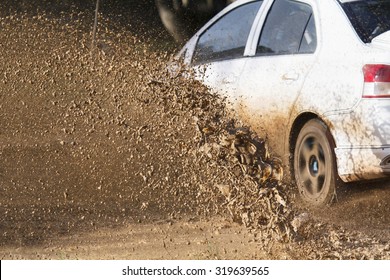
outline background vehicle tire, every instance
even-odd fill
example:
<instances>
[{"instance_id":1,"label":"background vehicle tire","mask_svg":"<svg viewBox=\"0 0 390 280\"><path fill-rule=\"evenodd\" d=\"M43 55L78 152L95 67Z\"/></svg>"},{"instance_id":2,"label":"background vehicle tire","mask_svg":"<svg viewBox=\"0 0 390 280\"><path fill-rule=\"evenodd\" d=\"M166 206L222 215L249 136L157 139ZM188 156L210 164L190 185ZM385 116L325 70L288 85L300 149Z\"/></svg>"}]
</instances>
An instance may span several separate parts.
<instances>
[{"instance_id":1,"label":"background vehicle tire","mask_svg":"<svg viewBox=\"0 0 390 280\"><path fill-rule=\"evenodd\" d=\"M295 181L302 199L312 206L321 206L331 203L335 195L337 179L336 162L334 152L334 144L333 139L327 126L321 121L317 119L312 119L305 124L299 134L296 143L294 153L294 173Z\"/></svg>"}]
</instances>

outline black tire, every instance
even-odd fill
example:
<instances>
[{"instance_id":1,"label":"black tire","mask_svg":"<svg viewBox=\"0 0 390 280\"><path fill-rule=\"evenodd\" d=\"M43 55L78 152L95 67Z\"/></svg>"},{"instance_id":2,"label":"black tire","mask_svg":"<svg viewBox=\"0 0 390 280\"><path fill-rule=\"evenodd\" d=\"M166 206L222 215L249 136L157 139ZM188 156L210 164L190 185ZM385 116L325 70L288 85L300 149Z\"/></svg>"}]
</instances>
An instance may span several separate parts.
<instances>
[{"instance_id":1,"label":"black tire","mask_svg":"<svg viewBox=\"0 0 390 280\"><path fill-rule=\"evenodd\" d=\"M321 121L317 119L312 119L305 124L299 134L296 143L294 153L294 175L296 184L301 198L307 203L312 206L323 206L331 203L335 196L337 180L336 162L334 152L334 142L328 127Z\"/></svg>"}]
</instances>

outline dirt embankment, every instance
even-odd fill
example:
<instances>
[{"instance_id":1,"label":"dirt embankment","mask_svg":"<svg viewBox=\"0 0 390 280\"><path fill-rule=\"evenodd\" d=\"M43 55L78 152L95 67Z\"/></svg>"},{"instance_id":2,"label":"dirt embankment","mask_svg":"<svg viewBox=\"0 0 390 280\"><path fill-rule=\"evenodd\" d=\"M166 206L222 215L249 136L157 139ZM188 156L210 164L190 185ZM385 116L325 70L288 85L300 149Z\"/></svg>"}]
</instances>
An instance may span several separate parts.
<instances>
[{"instance_id":1,"label":"dirt embankment","mask_svg":"<svg viewBox=\"0 0 390 280\"><path fill-rule=\"evenodd\" d=\"M149 40L151 33L137 33L123 22L123 17L132 18L131 10L123 11L120 22L112 19L110 12L100 17L97 47L91 48L91 33L93 21L89 8L71 5L67 13L44 11L29 13L17 11L1 16L0 45L1 68L0 87L0 241L2 258L158 258L329 258L390 258L390 249L386 235L373 236L370 231L360 231L357 225L349 230L295 207L287 193L289 187L280 181L282 173L280 163L267 148L264 141L231 115L222 98L209 93L202 85L177 73L173 75L166 66L170 56L156 50L156 43L164 38ZM382 227L375 233L387 232L387 226ZM387 202L383 201L385 215Z\"/></svg>"}]
</instances>

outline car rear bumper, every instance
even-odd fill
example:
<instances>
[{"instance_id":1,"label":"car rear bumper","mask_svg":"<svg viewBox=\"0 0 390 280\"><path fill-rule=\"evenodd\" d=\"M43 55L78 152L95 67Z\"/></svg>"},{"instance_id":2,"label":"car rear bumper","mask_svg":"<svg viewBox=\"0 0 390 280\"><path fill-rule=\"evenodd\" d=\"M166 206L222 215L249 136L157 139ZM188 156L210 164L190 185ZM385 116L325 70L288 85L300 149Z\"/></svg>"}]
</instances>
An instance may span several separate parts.
<instances>
[{"instance_id":1,"label":"car rear bumper","mask_svg":"<svg viewBox=\"0 0 390 280\"><path fill-rule=\"evenodd\" d=\"M335 141L335 153L337 161L337 167L340 178L345 182L361 180L382 178L390 175L390 99L361 99L351 111L335 112L328 116L329 126Z\"/></svg>"},{"instance_id":2,"label":"car rear bumper","mask_svg":"<svg viewBox=\"0 0 390 280\"><path fill-rule=\"evenodd\" d=\"M390 145L384 145L386 146L372 147L350 147L336 148L335 151L338 169L338 173L341 179L346 182L382 178L390 175Z\"/></svg>"}]
</instances>

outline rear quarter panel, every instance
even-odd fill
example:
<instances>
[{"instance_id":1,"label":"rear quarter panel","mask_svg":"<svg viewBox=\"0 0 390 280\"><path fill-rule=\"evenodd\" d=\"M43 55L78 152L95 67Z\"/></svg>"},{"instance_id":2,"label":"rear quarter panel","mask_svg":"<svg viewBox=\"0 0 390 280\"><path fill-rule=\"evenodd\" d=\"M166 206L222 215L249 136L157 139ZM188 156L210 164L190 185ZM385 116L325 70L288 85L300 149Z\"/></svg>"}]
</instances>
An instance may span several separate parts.
<instances>
[{"instance_id":1,"label":"rear quarter panel","mask_svg":"<svg viewBox=\"0 0 390 280\"><path fill-rule=\"evenodd\" d=\"M363 77L362 68L363 62L362 57L364 53L364 46L353 30L348 20L336 1L317 1L318 7L316 23L318 35L318 43L319 47L317 59L308 73L300 94L296 102L290 118L290 128L297 116L305 112L311 112L317 115L327 123L334 135L336 144L339 143L331 116L350 113L361 99L363 84Z\"/></svg>"}]
</instances>

